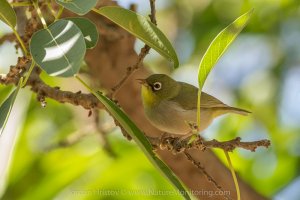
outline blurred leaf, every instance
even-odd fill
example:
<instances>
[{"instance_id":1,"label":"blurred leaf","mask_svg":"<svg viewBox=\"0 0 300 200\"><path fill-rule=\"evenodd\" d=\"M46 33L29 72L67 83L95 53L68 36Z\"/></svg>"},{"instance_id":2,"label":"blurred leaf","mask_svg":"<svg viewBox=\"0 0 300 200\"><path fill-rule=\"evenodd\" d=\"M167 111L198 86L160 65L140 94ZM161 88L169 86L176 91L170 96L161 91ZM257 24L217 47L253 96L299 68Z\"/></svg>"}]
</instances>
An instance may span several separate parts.
<instances>
[{"instance_id":1,"label":"blurred leaf","mask_svg":"<svg viewBox=\"0 0 300 200\"><path fill-rule=\"evenodd\" d=\"M35 33L32 37L30 44L30 50L33 58L36 63L51 76L57 76L68 77L72 76L78 72L82 63L86 50L84 38L80 30L72 21L66 20L58 20L52 24L46 29L41 30Z\"/></svg>"},{"instance_id":2,"label":"blurred leaf","mask_svg":"<svg viewBox=\"0 0 300 200\"><path fill-rule=\"evenodd\" d=\"M5 0L0 0L0 20L2 21L12 28L14 28L16 25L16 21L17 21L16 17L16 13L15 12L8 2Z\"/></svg>"},{"instance_id":3,"label":"blurred leaf","mask_svg":"<svg viewBox=\"0 0 300 200\"><path fill-rule=\"evenodd\" d=\"M2 100L6 99L7 96L13 91L14 87L13 85L0 85L0 102L2 102Z\"/></svg>"},{"instance_id":4,"label":"blurred leaf","mask_svg":"<svg viewBox=\"0 0 300 200\"><path fill-rule=\"evenodd\" d=\"M86 18L80 18L76 17L78 18L66 18L64 19L69 20L73 22L73 23L77 25L77 26L81 31L84 37L86 45L86 48L94 48L97 43L99 35L96 27L95 24L88 19Z\"/></svg>"},{"instance_id":5,"label":"blurred leaf","mask_svg":"<svg viewBox=\"0 0 300 200\"><path fill-rule=\"evenodd\" d=\"M151 22L145 17L134 12L120 7L110 6L106 6L94 11L106 17L126 30L135 36L154 49L163 56L169 60L173 60L175 69L179 64L178 58L176 53L173 47L170 42L164 34Z\"/></svg>"},{"instance_id":6,"label":"blurred leaf","mask_svg":"<svg viewBox=\"0 0 300 200\"><path fill-rule=\"evenodd\" d=\"M120 124L124 129L135 141L142 150L147 157L156 168L178 189L184 197L186 199L190 199L189 193L187 192L185 188L176 176L163 161L160 160L152 150L152 146L142 131L139 130L139 129L130 119L116 104L106 97L99 92L94 93L94 94L103 104L111 114Z\"/></svg>"},{"instance_id":7,"label":"blurred leaf","mask_svg":"<svg viewBox=\"0 0 300 200\"><path fill-rule=\"evenodd\" d=\"M23 80L23 78L21 78L17 87L9 96L1 105L0 108L0 136L1 136L4 130L10 114L14 103L17 95L22 84Z\"/></svg>"},{"instance_id":8,"label":"blurred leaf","mask_svg":"<svg viewBox=\"0 0 300 200\"><path fill-rule=\"evenodd\" d=\"M211 70L215 65L226 50L235 39L237 36L247 24L253 12L253 9L252 9L238 18L232 23L220 32L214 39L211 43L204 55L201 61L199 66L198 77L199 86L200 90L202 89L205 81L207 77Z\"/></svg>"},{"instance_id":9,"label":"blurred leaf","mask_svg":"<svg viewBox=\"0 0 300 200\"><path fill-rule=\"evenodd\" d=\"M97 0L63 0L56 0L56 2L64 7L69 10L79 15L83 15L87 13L96 5L97 1Z\"/></svg>"}]
</instances>

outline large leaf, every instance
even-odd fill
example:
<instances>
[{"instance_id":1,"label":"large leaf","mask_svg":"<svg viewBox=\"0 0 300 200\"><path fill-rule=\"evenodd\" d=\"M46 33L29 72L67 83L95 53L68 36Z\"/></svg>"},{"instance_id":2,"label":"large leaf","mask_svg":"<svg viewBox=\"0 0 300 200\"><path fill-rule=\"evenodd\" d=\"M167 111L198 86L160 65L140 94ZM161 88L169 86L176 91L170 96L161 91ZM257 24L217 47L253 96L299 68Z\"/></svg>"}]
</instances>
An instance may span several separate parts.
<instances>
[{"instance_id":1,"label":"large leaf","mask_svg":"<svg viewBox=\"0 0 300 200\"><path fill-rule=\"evenodd\" d=\"M163 161L160 160L152 150L152 147L150 143L146 137L124 112L113 102L109 99L100 93L98 92L97 92L93 94L103 103L103 104L111 114L120 124L124 129L134 140L142 150L144 153L155 167L176 187L184 197L186 199L190 199L190 198L189 194L185 188L176 176Z\"/></svg>"},{"instance_id":2,"label":"large leaf","mask_svg":"<svg viewBox=\"0 0 300 200\"><path fill-rule=\"evenodd\" d=\"M1 105L0 108L0 136L2 135L2 131L3 132L7 122L12 109L14 103L17 95L22 84L23 80L23 78L21 78L17 87L8 97Z\"/></svg>"},{"instance_id":3,"label":"large leaf","mask_svg":"<svg viewBox=\"0 0 300 200\"><path fill-rule=\"evenodd\" d=\"M176 53L173 47L165 35L150 21L145 17L134 12L120 7L111 6L107 6L94 11L106 17L126 30L135 36L154 49L163 56L169 60L173 60L175 69L179 64L178 58Z\"/></svg>"},{"instance_id":4,"label":"large leaf","mask_svg":"<svg viewBox=\"0 0 300 200\"><path fill-rule=\"evenodd\" d=\"M17 21L15 12L8 2L5 0L0 0L0 20L2 21L12 28L14 28L16 25L16 21Z\"/></svg>"},{"instance_id":5,"label":"large leaf","mask_svg":"<svg viewBox=\"0 0 300 200\"><path fill-rule=\"evenodd\" d=\"M247 24L253 12L253 9L252 9L238 18L232 23L220 32L214 39L211 43L203 57L200 63L199 67L198 76L199 88L202 89L205 81L208 75L211 70L215 65L226 50L235 39L237 36Z\"/></svg>"},{"instance_id":6,"label":"large leaf","mask_svg":"<svg viewBox=\"0 0 300 200\"><path fill-rule=\"evenodd\" d=\"M228 26L219 33L213 40L203 56L199 66L198 75L198 81L199 87L197 105L197 126L200 127L200 119L201 91L204 85L206 79L208 75L212 69L226 50L242 30L245 27L249 20L253 12L253 9L252 9L238 18Z\"/></svg>"},{"instance_id":7,"label":"large leaf","mask_svg":"<svg viewBox=\"0 0 300 200\"><path fill-rule=\"evenodd\" d=\"M58 76L67 77L72 76L78 72L82 63L86 50L84 38L80 30L72 21L66 20L58 20L52 24L46 29L42 29L34 34L30 42L30 48L31 54L35 62L44 70L51 76Z\"/></svg>"},{"instance_id":8,"label":"large leaf","mask_svg":"<svg viewBox=\"0 0 300 200\"><path fill-rule=\"evenodd\" d=\"M69 10L79 15L83 15L87 13L96 5L97 1L98 0L56 0L56 2L64 7Z\"/></svg>"},{"instance_id":9,"label":"large leaf","mask_svg":"<svg viewBox=\"0 0 300 200\"><path fill-rule=\"evenodd\" d=\"M94 23L89 20L90 19L79 17L81 18L76 17L78 18L66 18L64 19L70 20L77 25L77 26L81 31L84 37L86 45L86 48L94 48L97 43L99 35L96 27Z\"/></svg>"}]
</instances>

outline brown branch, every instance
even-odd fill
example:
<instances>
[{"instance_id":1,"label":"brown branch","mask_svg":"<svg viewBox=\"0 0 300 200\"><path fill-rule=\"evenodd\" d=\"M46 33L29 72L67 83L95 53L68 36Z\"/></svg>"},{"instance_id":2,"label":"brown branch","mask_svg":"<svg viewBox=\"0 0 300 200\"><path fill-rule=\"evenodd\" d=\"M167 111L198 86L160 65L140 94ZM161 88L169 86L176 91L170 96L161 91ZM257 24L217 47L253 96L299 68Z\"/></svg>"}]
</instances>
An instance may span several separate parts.
<instances>
[{"instance_id":1,"label":"brown branch","mask_svg":"<svg viewBox=\"0 0 300 200\"><path fill-rule=\"evenodd\" d=\"M151 14L149 15L150 19L153 24L157 25L156 16L156 15L155 0L149 0L150 2Z\"/></svg>"},{"instance_id":2,"label":"brown branch","mask_svg":"<svg viewBox=\"0 0 300 200\"><path fill-rule=\"evenodd\" d=\"M159 148L163 149L167 149L171 151L175 154L183 151L183 152L187 159L201 171L208 181L212 183L217 190L221 191L225 191L217 182L212 176L210 176L200 162L195 160L188 152L188 148L189 149L195 148L204 151L208 148L218 148L222 149L226 151L232 151L236 148L242 148L247 150L254 151L259 147L264 147L268 148L270 145L270 140L263 140L248 142L241 142L241 138L238 137L232 140L221 142L214 139L209 141L205 141L200 135L191 143L189 143L189 137L183 140L180 138L172 136L157 138L147 136L154 150ZM227 195L223 197L226 199L232 199Z\"/></svg>"},{"instance_id":3,"label":"brown branch","mask_svg":"<svg viewBox=\"0 0 300 200\"><path fill-rule=\"evenodd\" d=\"M112 95L111 95L113 98L118 91L124 84L133 73L140 68L141 64L142 64L144 59L149 52L151 48L147 45L144 45L144 46L141 50L138 56L138 58L135 64L132 66L127 67L127 70L125 76L111 89L112 91ZM151 13L149 16L152 23L156 25L157 25L156 16L155 0L149 0L150 3Z\"/></svg>"},{"instance_id":4,"label":"brown branch","mask_svg":"<svg viewBox=\"0 0 300 200\"><path fill-rule=\"evenodd\" d=\"M214 180L214 178L208 174L204 167L203 167L199 161L198 162L186 151L184 151L184 154L189 161L190 161L201 171L208 181L209 182L211 182L215 187L217 189L220 191L224 192L224 189L218 184L216 180ZM225 199L231 199L228 195L224 196Z\"/></svg>"},{"instance_id":5,"label":"brown branch","mask_svg":"<svg viewBox=\"0 0 300 200\"><path fill-rule=\"evenodd\" d=\"M84 94L79 91L75 93L73 92L60 90L60 87L52 87L48 85L40 79L39 75L41 71L40 68L36 67L35 68L30 76L26 85L31 87L31 90L37 94L39 100L43 100L47 97L55 100L62 103L69 103L73 105L77 105L81 106L86 109L90 110L96 108L100 109L104 108L103 106L95 96L91 94ZM19 80L23 73L27 71L31 63L31 61L27 58L23 57L18 59L18 64L15 66L11 66L9 73L5 76L0 76L0 84L8 85L11 84L17 84Z\"/></svg>"},{"instance_id":6,"label":"brown branch","mask_svg":"<svg viewBox=\"0 0 300 200\"><path fill-rule=\"evenodd\" d=\"M116 96L115 95L122 86L127 80L130 76L131 75L137 70L138 70L147 54L149 53L150 49L151 48L147 45L145 45L141 50L138 56L138 59L136 63L132 66L127 67L126 75L112 88L112 92L113 92L112 96Z\"/></svg>"},{"instance_id":7,"label":"brown branch","mask_svg":"<svg viewBox=\"0 0 300 200\"><path fill-rule=\"evenodd\" d=\"M225 141L221 142L214 139L209 141L206 141L201 137L200 136L191 143L189 145L188 140L181 140L177 137L169 136L170 137L158 138L148 137L149 140L155 149L159 148L163 149L167 149L175 153L181 152L190 149L194 148L195 149L199 149L203 151L207 149L208 148L218 148L222 149L226 151L232 151L236 148L241 148L252 151L253 152L259 147L264 147L268 148L271 144L269 140L263 140L248 142L242 142L240 137L227 141Z\"/></svg>"},{"instance_id":8,"label":"brown branch","mask_svg":"<svg viewBox=\"0 0 300 200\"><path fill-rule=\"evenodd\" d=\"M249 142L241 142L241 138L239 137L235 138L235 139L223 142L220 142L214 139L215 140L207 141L203 141L202 145L201 143L199 143L197 144L198 148L204 147L209 148L220 148L226 151L232 151L236 148L241 148L255 152L256 148L261 147L265 147L267 148L271 145L270 140L267 140L267 139Z\"/></svg>"},{"instance_id":9,"label":"brown branch","mask_svg":"<svg viewBox=\"0 0 300 200\"><path fill-rule=\"evenodd\" d=\"M9 33L4 35L0 38L0 45L1 45L6 41L12 42L16 40L16 38L14 34L13 33Z\"/></svg>"}]
</instances>

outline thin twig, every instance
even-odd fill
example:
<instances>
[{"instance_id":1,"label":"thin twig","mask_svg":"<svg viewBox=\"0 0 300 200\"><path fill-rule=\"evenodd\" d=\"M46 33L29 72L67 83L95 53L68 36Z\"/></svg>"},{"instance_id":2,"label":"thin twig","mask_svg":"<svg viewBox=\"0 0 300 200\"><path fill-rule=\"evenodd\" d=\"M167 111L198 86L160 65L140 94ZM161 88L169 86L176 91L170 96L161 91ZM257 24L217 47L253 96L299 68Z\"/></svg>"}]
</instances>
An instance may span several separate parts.
<instances>
[{"instance_id":1,"label":"thin twig","mask_svg":"<svg viewBox=\"0 0 300 200\"><path fill-rule=\"evenodd\" d=\"M118 91L124 84L128 79L135 71L139 69L144 59L149 52L151 48L147 45L144 45L144 46L141 50L138 56L137 62L132 66L127 67L127 71L125 76L111 89L112 91L112 95L110 96L114 97ZM151 13L149 16L152 23L156 25L157 25L156 16L155 0L149 0L150 3Z\"/></svg>"},{"instance_id":2,"label":"thin twig","mask_svg":"<svg viewBox=\"0 0 300 200\"><path fill-rule=\"evenodd\" d=\"M112 94L113 98L118 91L133 73L137 70L138 70L147 54L149 53L150 49L151 48L147 45L145 45L141 50L138 56L137 62L132 66L128 67L127 70L126 75L112 88L113 96Z\"/></svg>"},{"instance_id":3,"label":"thin twig","mask_svg":"<svg viewBox=\"0 0 300 200\"><path fill-rule=\"evenodd\" d=\"M12 42L15 41L16 37L13 33L7 33L9 34L2 35L0 38L0 45L1 45L6 41Z\"/></svg>"},{"instance_id":4,"label":"thin twig","mask_svg":"<svg viewBox=\"0 0 300 200\"><path fill-rule=\"evenodd\" d=\"M199 161L194 160L194 158L186 151L184 151L184 154L188 160L192 162L203 174L207 179L209 183L210 181L215 187L217 189L220 191L224 192L224 194L225 194L224 189L218 184L216 180L214 180L214 178L208 174L204 167L203 167ZM226 199L232 199L228 196L226 195L223 197Z\"/></svg>"},{"instance_id":5,"label":"thin twig","mask_svg":"<svg viewBox=\"0 0 300 200\"><path fill-rule=\"evenodd\" d=\"M99 136L100 136L103 143L103 148L110 156L115 158L117 156L110 144L107 137L108 131L107 131L103 128L103 124L100 121L100 116L98 110L94 109L94 114L95 118L94 119L95 123L95 127L97 131ZM109 132L111 132L110 130Z\"/></svg>"},{"instance_id":6,"label":"thin twig","mask_svg":"<svg viewBox=\"0 0 300 200\"><path fill-rule=\"evenodd\" d=\"M150 19L153 24L157 25L156 16L156 15L155 0L150 0L150 2L151 14L149 15Z\"/></svg>"},{"instance_id":7,"label":"thin twig","mask_svg":"<svg viewBox=\"0 0 300 200\"><path fill-rule=\"evenodd\" d=\"M42 12L38 4L38 1L37 0L33 0L32 2L40 19L45 30L46 28L47 30L47 25L46 21L43 16L42 13Z\"/></svg>"}]
</instances>

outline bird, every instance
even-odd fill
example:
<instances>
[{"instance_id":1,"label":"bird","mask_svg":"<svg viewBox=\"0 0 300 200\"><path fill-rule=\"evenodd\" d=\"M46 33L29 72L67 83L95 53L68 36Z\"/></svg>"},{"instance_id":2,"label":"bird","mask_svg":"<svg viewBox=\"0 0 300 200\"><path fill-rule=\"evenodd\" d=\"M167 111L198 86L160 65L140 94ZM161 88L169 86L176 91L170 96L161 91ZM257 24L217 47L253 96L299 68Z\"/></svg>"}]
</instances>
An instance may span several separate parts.
<instances>
[{"instance_id":1,"label":"bird","mask_svg":"<svg viewBox=\"0 0 300 200\"><path fill-rule=\"evenodd\" d=\"M142 86L141 89L141 94L145 115L153 126L166 133L182 136L191 134L192 129L191 125L196 125L197 119L197 108L198 88L185 82L179 82L164 74L153 74L145 79L137 79ZM252 112L246 110L229 106L211 95L201 91L200 116L200 127L196 127L199 132L204 131L212 122L215 118L228 113L233 113L243 115L247 115Z\"/></svg>"}]
</instances>

